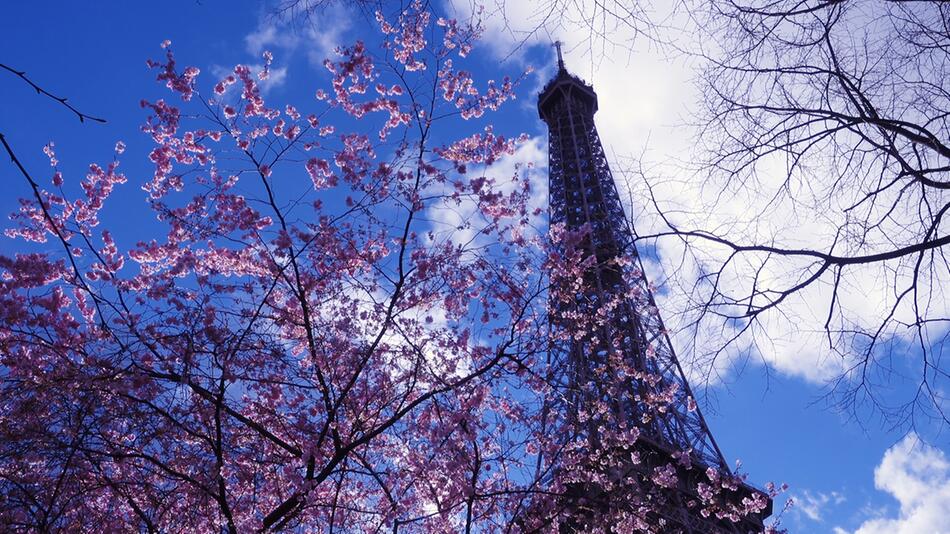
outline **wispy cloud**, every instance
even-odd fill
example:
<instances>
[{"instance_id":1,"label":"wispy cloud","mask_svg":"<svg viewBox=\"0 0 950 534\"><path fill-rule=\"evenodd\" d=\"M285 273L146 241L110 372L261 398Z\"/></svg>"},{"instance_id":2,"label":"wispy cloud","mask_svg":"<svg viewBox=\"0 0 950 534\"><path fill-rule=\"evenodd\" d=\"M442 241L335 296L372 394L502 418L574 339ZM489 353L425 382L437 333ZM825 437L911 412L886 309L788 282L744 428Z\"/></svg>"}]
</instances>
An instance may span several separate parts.
<instances>
[{"instance_id":1,"label":"wispy cloud","mask_svg":"<svg viewBox=\"0 0 950 534\"><path fill-rule=\"evenodd\" d=\"M795 504L793 510L797 513L805 516L812 521L819 522L823 521L826 512L828 507L842 504L846 499L844 495L836 491L828 493L804 491L793 496Z\"/></svg>"},{"instance_id":2,"label":"wispy cloud","mask_svg":"<svg viewBox=\"0 0 950 534\"><path fill-rule=\"evenodd\" d=\"M257 29L244 37L247 52L257 57L265 50L277 51L288 57L300 51L305 54L310 64L314 66L322 66L324 59L334 57L334 49L345 44L346 34L351 28L352 14L342 5L334 4L317 16L309 18L304 26L292 25L287 22L268 18L262 18Z\"/></svg>"},{"instance_id":3,"label":"wispy cloud","mask_svg":"<svg viewBox=\"0 0 950 534\"><path fill-rule=\"evenodd\" d=\"M244 37L247 52L258 57L265 50L276 48L284 50L291 50L297 47L300 39L299 35L285 27L281 27L275 24L262 20L257 29Z\"/></svg>"},{"instance_id":4,"label":"wispy cloud","mask_svg":"<svg viewBox=\"0 0 950 534\"><path fill-rule=\"evenodd\" d=\"M255 77L263 68L261 62L262 55L266 50L275 54L275 64L270 67L268 78L259 82L260 90L265 93L284 85L287 80L289 72L289 65L296 54L304 54L310 64L315 67L322 67L324 59L333 57L335 48L345 43L346 35L351 26L352 17L345 7L335 4L319 16L308 19L306 26L292 25L288 22L262 16L254 30L244 36L244 47L253 63L246 63ZM233 73L231 67L220 65L213 65L210 70L214 76L221 79Z\"/></svg>"}]
</instances>

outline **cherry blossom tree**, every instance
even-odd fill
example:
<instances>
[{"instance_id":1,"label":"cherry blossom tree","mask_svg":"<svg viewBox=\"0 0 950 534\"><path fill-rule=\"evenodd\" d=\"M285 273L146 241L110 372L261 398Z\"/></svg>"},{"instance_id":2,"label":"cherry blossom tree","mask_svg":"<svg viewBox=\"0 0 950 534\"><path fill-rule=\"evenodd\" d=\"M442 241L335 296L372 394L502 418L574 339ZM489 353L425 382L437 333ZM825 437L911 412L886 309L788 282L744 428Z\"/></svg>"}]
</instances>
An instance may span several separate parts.
<instances>
[{"instance_id":1,"label":"cherry blossom tree","mask_svg":"<svg viewBox=\"0 0 950 534\"><path fill-rule=\"evenodd\" d=\"M548 346L569 333L552 331L548 307L582 278L591 261L576 256L569 233L542 234L543 212L534 206L526 168L498 180L485 171L517 148L520 138L497 135L484 119L514 97L515 80L479 82L461 67L479 35L479 26L435 17L418 2L393 14L376 13L379 43L356 42L325 63L333 82L305 104L271 107L260 90L275 59L267 51L259 74L240 64L221 80L207 80L197 68L179 65L170 42L162 43L164 58L148 63L170 96L142 103L154 172L140 187L160 230L126 248L108 231L120 223L107 210L116 189L132 186L119 167L125 144L117 142L113 161L91 165L82 179L60 171L53 142L43 148L50 161L49 177L23 166L6 138L2 145L30 189L6 233L23 251L0 259L0 526L7 531L75 531L98 525L119 531L482 532L558 531L576 510L566 497L577 483L627 488L629 502L602 520L583 519L592 531L657 531L638 469L618 480L606 460L591 463L592 444L552 408L561 397ZM708 515L731 521L764 508L763 496L727 508L721 495L735 489L738 478L710 471L696 504ZM598 454L611 459L634 445L638 437L631 427L603 435ZM672 488L689 468L689 451L683 451L679 467L661 466L647 474ZM650 404L661 412L670 398L657 394Z\"/></svg>"}]
</instances>

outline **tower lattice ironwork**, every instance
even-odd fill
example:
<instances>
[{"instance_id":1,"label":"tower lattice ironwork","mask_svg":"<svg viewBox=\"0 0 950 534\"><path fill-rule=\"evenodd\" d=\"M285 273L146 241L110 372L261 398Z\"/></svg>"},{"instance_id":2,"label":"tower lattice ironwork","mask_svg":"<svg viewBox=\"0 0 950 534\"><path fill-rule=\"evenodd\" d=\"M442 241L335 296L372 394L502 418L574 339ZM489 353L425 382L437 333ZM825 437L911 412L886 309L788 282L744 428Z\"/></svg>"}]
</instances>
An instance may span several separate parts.
<instances>
[{"instance_id":1,"label":"tower lattice ironwork","mask_svg":"<svg viewBox=\"0 0 950 534\"><path fill-rule=\"evenodd\" d=\"M640 472L639 479L648 492L666 496L649 516L658 533L732 533L761 532L764 518L771 514L771 500L761 513L749 515L738 521L704 516L697 502L697 486L710 466L720 473L732 474L695 401L660 317L613 178L593 119L599 105L594 89L565 69L558 43L558 72L539 94L537 111L549 130L549 196L551 225L562 224L567 230L581 231L585 236L581 246L593 265L584 272L583 289L570 304L575 312L607 316L601 331L570 337L556 349L563 371L559 378L565 410L572 415L592 412L594 404L611 407L599 418L568 416L569 435L596 442L598 429L605 425L636 426L639 436L633 444L638 461L630 462L629 471ZM568 493L586 501L591 514L612 506L610 493L589 485L575 486ZM675 487L656 487L650 476L659 465L683 464L684 451L688 456L689 469L678 468L679 479ZM656 380L643 380L611 374L610 354L623 360L626 368L633 368ZM738 502L756 495L767 498L761 491L742 483L723 497ZM648 399L661 393L669 401L659 413L650 407ZM619 386L632 391L621 398L610 393ZM575 532L584 528L562 524L561 532ZM570 322L555 328L571 328Z\"/></svg>"}]
</instances>

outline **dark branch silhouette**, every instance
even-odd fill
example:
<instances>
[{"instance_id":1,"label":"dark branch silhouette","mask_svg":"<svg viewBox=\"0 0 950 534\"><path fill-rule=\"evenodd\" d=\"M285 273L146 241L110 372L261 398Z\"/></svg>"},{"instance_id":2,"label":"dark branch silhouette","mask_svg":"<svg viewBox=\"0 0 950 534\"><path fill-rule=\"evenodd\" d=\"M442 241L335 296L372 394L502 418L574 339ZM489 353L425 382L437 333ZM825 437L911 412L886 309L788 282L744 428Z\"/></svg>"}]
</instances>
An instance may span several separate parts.
<instances>
[{"instance_id":1,"label":"dark branch silhouette","mask_svg":"<svg viewBox=\"0 0 950 534\"><path fill-rule=\"evenodd\" d=\"M56 96L47 91L26 76L26 72L17 70L5 64L0 63L1 68L15 75L33 88L38 94L43 95L55 101L64 106L77 116L80 122L84 122L88 120L100 123L106 123L105 119L93 116L82 112L68 102L68 98Z\"/></svg>"}]
</instances>

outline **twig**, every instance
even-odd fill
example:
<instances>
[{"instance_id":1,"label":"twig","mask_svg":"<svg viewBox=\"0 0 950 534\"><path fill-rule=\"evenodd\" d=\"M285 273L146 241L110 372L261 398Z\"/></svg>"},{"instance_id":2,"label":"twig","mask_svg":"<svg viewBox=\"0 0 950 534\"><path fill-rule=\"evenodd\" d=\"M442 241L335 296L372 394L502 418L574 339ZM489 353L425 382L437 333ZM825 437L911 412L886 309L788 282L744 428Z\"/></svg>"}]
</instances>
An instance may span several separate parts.
<instances>
[{"instance_id":1,"label":"twig","mask_svg":"<svg viewBox=\"0 0 950 534\"><path fill-rule=\"evenodd\" d=\"M85 122L86 119L100 123L106 123L105 119L86 114L77 109L68 102L66 97L58 97L50 93L38 85L27 77L25 71L19 71L4 64L0 63L0 68L8 71L19 77L28 84L39 94L44 95L52 99L66 107L71 111L79 118L80 122Z\"/></svg>"}]
</instances>

